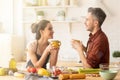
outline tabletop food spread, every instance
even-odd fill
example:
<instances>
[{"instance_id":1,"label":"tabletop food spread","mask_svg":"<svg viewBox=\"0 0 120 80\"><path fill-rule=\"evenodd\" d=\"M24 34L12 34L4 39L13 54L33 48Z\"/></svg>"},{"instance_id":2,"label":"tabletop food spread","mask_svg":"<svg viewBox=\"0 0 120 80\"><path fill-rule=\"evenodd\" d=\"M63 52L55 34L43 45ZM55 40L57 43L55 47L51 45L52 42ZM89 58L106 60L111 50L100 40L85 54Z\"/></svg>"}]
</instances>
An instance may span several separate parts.
<instances>
[{"instance_id":1,"label":"tabletop food spread","mask_svg":"<svg viewBox=\"0 0 120 80\"><path fill-rule=\"evenodd\" d=\"M63 67L59 66L55 66L49 69L39 68L29 67L24 70L19 70L15 72L14 72L11 74L9 73L10 71L7 73L6 73L8 69L7 70L4 68L0 68L0 80L103 80L105 79L110 80L111 77L112 79L113 80L120 80L120 73L119 68L116 72L114 68L114 71L109 70L108 72L108 70L104 70L104 71L99 68L95 69L91 68L84 69L83 67L79 66L75 67L77 66L61 66ZM107 73L107 77L106 75ZM114 77L113 75L114 73Z\"/></svg>"}]
</instances>

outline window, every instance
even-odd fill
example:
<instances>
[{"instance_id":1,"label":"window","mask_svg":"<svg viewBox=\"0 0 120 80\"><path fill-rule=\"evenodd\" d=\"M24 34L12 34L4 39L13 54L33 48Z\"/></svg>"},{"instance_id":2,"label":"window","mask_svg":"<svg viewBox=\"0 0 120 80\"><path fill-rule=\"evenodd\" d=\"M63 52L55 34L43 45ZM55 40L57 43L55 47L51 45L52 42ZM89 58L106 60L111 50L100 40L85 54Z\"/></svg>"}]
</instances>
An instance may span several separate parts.
<instances>
[{"instance_id":1,"label":"window","mask_svg":"<svg viewBox=\"0 0 120 80\"><path fill-rule=\"evenodd\" d=\"M13 0L0 0L0 12L1 10L0 15L0 32L3 33L12 33L13 29Z\"/></svg>"}]
</instances>

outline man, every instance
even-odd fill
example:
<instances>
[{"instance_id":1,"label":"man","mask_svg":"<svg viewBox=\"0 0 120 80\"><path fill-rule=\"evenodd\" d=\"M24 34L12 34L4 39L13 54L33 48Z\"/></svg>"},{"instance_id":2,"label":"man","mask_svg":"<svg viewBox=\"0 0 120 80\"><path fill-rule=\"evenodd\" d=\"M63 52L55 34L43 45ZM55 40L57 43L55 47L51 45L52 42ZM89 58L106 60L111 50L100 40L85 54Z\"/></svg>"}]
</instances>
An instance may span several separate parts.
<instances>
[{"instance_id":1,"label":"man","mask_svg":"<svg viewBox=\"0 0 120 80\"><path fill-rule=\"evenodd\" d=\"M103 23L106 17L106 15L104 11L100 8L94 8L90 7L88 10L88 14L87 14L85 23L87 31L90 31L88 43L87 41L87 47L84 46L81 41L76 40L72 40L71 42L74 49L76 49L79 54L81 60L84 68L99 68L99 64L104 63L109 63L109 43L107 37L103 31L102 32L101 26ZM86 54L83 53L85 52Z\"/></svg>"}]
</instances>

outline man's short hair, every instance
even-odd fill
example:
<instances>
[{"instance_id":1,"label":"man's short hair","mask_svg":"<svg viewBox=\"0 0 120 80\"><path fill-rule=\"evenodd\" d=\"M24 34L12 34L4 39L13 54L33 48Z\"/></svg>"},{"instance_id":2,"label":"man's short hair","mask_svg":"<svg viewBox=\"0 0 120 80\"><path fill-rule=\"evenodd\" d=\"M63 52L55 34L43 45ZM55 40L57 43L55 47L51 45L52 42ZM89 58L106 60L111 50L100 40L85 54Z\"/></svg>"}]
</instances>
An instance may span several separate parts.
<instances>
[{"instance_id":1,"label":"man's short hair","mask_svg":"<svg viewBox=\"0 0 120 80\"><path fill-rule=\"evenodd\" d=\"M103 23L106 17L106 13L100 8L96 8L90 7L89 9L88 7L88 12L89 12L94 16L96 17L99 23L99 25L100 27Z\"/></svg>"}]
</instances>

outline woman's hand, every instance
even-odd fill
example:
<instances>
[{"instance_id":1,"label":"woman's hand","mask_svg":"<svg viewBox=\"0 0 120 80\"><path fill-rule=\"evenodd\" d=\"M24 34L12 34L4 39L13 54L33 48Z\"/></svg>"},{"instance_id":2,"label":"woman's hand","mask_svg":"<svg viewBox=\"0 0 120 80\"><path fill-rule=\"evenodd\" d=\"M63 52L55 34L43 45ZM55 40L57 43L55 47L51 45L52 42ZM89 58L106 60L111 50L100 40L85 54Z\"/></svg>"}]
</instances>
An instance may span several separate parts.
<instances>
[{"instance_id":1,"label":"woman's hand","mask_svg":"<svg viewBox=\"0 0 120 80\"><path fill-rule=\"evenodd\" d=\"M46 47L45 51L52 54L53 53L58 53L59 49L59 47L55 47L50 44Z\"/></svg>"},{"instance_id":2,"label":"woman's hand","mask_svg":"<svg viewBox=\"0 0 120 80\"><path fill-rule=\"evenodd\" d=\"M50 44L49 47L50 45L50 53L49 51L50 55L50 67L55 66L57 62L58 55L59 49L61 47L55 47Z\"/></svg>"},{"instance_id":3,"label":"woman's hand","mask_svg":"<svg viewBox=\"0 0 120 80\"><path fill-rule=\"evenodd\" d=\"M50 53L53 54L58 54L59 48L53 47L50 49Z\"/></svg>"},{"instance_id":4,"label":"woman's hand","mask_svg":"<svg viewBox=\"0 0 120 80\"><path fill-rule=\"evenodd\" d=\"M50 53L53 54L58 54L59 48L61 47L57 47L53 46L50 44L51 49L50 47Z\"/></svg>"}]
</instances>

